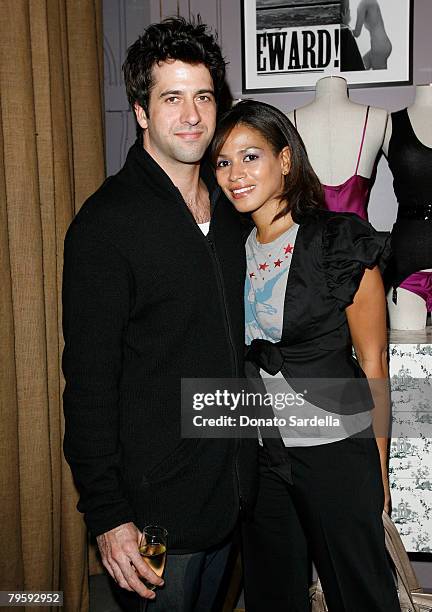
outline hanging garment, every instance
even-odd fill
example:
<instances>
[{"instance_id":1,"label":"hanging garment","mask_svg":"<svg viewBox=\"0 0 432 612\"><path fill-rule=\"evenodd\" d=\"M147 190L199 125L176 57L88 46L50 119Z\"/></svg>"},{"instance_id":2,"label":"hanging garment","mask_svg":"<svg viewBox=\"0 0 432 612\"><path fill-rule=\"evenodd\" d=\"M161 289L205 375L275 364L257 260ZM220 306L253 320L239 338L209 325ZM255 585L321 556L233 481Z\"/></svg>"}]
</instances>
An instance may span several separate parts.
<instances>
[{"instance_id":1,"label":"hanging garment","mask_svg":"<svg viewBox=\"0 0 432 612\"><path fill-rule=\"evenodd\" d=\"M329 210L335 212L349 212L354 213L363 219L367 221L367 204L370 188L370 178L364 177L358 174L358 170L361 158L369 115L370 105L367 108L359 152L354 175L353 175L340 185L330 185L322 184L326 205ZM294 109L294 123L297 130L297 115Z\"/></svg>"},{"instance_id":2,"label":"hanging garment","mask_svg":"<svg viewBox=\"0 0 432 612\"><path fill-rule=\"evenodd\" d=\"M423 144L416 135L410 121L407 109L392 113L392 134L389 145L388 156L388 163L394 178L394 191L398 201L398 209L397 218L391 233L391 241L393 256L386 279L394 287L393 302L397 302L396 288L400 286L424 298L429 311L432 305L431 272L418 272L432 267L432 203L431 199L432 183L432 148Z\"/></svg>"}]
</instances>

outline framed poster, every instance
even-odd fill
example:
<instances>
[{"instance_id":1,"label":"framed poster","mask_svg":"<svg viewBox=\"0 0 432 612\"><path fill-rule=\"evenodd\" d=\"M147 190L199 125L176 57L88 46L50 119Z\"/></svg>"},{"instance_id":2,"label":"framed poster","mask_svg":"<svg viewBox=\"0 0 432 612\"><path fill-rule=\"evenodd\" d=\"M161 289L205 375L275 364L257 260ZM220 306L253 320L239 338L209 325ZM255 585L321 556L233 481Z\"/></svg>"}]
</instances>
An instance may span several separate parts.
<instances>
[{"instance_id":1,"label":"framed poster","mask_svg":"<svg viewBox=\"0 0 432 612\"><path fill-rule=\"evenodd\" d=\"M394 85L408 85L412 83L412 44L413 0L242 0L243 93L275 92L280 91L313 89L317 80L323 77L333 75L345 77L350 87L362 87Z\"/></svg>"}]
</instances>

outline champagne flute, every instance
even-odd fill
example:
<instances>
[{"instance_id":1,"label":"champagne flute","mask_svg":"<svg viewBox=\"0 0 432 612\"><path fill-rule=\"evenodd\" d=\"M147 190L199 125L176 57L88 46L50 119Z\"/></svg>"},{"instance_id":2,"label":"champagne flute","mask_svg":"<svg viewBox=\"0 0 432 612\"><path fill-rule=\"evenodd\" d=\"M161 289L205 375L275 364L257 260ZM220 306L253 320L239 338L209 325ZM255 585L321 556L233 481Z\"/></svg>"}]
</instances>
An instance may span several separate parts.
<instances>
[{"instance_id":1,"label":"champagne flute","mask_svg":"<svg viewBox=\"0 0 432 612\"><path fill-rule=\"evenodd\" d=\"M164 569L166 560L167 538L168 533L166 529L157 525L148 525L143 528L141 541L139 547L140 554L144 560L154 572L156 574L160 577L162 576ZM145 586L149 589L154 590L157 586L143 579Z\"/></svg>"}]
</instances>

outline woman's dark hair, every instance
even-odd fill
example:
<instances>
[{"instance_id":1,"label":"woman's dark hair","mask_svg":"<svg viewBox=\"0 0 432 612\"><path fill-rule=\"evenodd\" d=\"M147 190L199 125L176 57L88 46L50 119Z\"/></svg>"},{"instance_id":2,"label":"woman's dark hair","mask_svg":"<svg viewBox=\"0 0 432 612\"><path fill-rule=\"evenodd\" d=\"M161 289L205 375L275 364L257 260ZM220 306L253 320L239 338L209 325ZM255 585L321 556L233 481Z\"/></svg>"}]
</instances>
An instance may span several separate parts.
<instances>
[{"instance_id":1,"label":"woman's dark hair","mask_svg":"<svg viewBox=\"0 0 432 612\"><path fill-rule=\"evenodd\" d=\"M303 141L287 116L276 108L268 104L252 100L245 100L238 103L229 111L222 116L218 122L213 140L210 147L210 158L214 166L225 141L235 126L244 125L257 131L267 140L275 155L279 154L286 146L290 150L290 168L288 173L284 178L284 187L280 195L281 202L285 202L285 207L274 217L274 221L291 211L293 219L297 222L300 218L313 213L316 209L325 207L322 186L309 161Z\"/></svg>"},{"instance_id":2,"label":"woman's dark hair","mask_svg":"<svg viewBox=\"0 0 432 612\"><path fill-rule=\"evenodd\" d=\"M192 64L204 64L208 69L212 78L216 101L223 88L225 77L225 62L219 46L216 41L216 35L211 34L199 16L187 22L183 17L174 17L168 18L159 23L150 25L144 32L128 49L126 59L122 67L128 100L132 108L136 101L148 114L149 99L151 90L154 85L153 76L153 67L157 64L170 59Z\"/></svg>"}]
</instances>

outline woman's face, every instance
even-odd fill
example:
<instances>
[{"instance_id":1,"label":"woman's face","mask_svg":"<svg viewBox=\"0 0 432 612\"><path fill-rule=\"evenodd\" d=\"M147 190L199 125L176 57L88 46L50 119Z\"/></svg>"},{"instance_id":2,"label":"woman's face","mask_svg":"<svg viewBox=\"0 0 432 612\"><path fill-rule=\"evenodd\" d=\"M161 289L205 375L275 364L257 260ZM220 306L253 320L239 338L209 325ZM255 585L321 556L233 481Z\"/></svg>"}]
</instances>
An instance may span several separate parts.
<instances>
[{"instance_id":1,"label":"woman's face","mask_svg":"<svg viewBox=\"0 0 432 612\"><path fill-rule=\"evenodd\" d=\"M265 207L276 211L280 203L279 198L284 186L284 176L289 170L289 157L288 146L278 154L274 153L270 145L260 132L246 125L238 124L229 134L221 149L216 162L216 174L217 180L223 191L239 212L253 213Z\"/></svg>"}]
</instances>

